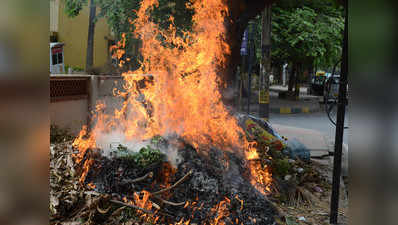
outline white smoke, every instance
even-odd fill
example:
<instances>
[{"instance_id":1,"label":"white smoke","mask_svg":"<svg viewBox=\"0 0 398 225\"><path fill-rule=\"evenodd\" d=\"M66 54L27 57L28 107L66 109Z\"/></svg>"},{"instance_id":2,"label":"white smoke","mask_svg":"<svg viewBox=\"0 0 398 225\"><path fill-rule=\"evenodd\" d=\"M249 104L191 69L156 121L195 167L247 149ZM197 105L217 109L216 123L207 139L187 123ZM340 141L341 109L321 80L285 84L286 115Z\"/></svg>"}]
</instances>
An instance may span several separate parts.
<instances>
[{"instance_id":1,"label":"white smoke","mask_svg":"<svg viewBox=\"0 0 398 225\"><path fill-rule=\"evenodd\" d=\"M107 133L98 133L96 136L96 144L98 148L102 150L102 154L107 157L111 157L111 152L116 151L119 145L125 146L129 151L137 153L141 149L145 147L150 146L155 149L159 149L162 153L166 155L168 161L176 168L181 161L181 158L178 153L178 148L170 144L166 147L162 147L162 146L158 148L152 144L150 140L131 140L127 139L122 131L117 130Z\"/></svg>"}]
</instances>

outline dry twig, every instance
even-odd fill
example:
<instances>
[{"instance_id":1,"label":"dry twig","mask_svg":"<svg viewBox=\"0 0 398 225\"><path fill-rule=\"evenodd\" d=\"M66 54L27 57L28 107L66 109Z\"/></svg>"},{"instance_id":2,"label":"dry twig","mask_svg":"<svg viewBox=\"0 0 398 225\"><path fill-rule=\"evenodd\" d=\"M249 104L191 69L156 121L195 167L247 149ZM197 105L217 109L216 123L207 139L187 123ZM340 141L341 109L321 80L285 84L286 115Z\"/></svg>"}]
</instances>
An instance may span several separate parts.
<instances>
[{"instance_id":1,"label":"dry twig","mask_svg":"<svg viewBox=\"0 0 398 225\"><path fill-rule=\"evenodd\" d=\"M168 201L161 198L157 196L152 196L155 198L159 200L163 203L174 206L182 206L186 204L186 201L178 203Z\"/></svg>"},{"instance_id":2,"label":"dry twig","mask_svg":"<svg viewBox=\"0 0 398 225\"><path fill-rule=\"evenodd\" d=\"M157 195L165 192L172 189L187 179L193 172L191 169L190 171L175 183L171 186L166 188L153 193L150 194L152 195Z\"/></svg>"},{"instance_id":3,"label":"dry twig","mask_svg":"<svg viewBox=\"0 0 398 225\"><path fill-rule=\"evenodd\" d=\"M139 207L135 205L129 204L121 201L115 200L110 200L110 202L124 206L132 208L139 210L148 214L154 214L155 212Z\"/></svg>"},{"instance_id":4,"label":"dry twig","mask_svg":"<svg viewBox=\"0 0 398 225\"><path fill-rule=\"evenodd\" d=\"M133 179L125 179L124 181L127 183L134 183L142 181L148 178L152 178L153 176L153 172L150 172L141 177Z\"/></svg>"}]
</instances>

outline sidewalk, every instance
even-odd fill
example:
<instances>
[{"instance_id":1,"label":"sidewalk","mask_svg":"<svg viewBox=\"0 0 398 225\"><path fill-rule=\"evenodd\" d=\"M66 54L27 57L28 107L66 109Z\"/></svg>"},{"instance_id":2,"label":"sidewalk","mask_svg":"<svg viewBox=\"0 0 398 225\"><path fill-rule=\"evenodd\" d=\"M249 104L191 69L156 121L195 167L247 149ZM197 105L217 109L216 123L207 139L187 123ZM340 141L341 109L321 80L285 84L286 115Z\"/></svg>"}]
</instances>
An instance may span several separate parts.
<instances>
[{"instance_id":1,"label":"sidewalk","mask_svg":"<svg viewBox=\"0 0 398 225\"><path fill-rule=\"evenodd\" d=\"M276 92L270 92L270 97L269 112L275 114L288 114L305 113L309 113L318 112L323 110L323 106L319 102L319 96L300 96L299 100L295 101L293 100L279 99ZM254 115L258 115L259 108L258 101L258 93L253 93L254 96L252 97L250 107L250 113ZM246 113L247 107L247 101L245 98L242 102L243 109L239 110Z\"/></svg>"},{"instance_id":2,"label":"sidewalk","mask_svg":"<svg viewBox=\"0 0 398 225\"><path fill-rule=\"evenodd\" d=\"M318 157L310 159L324 165L328 165L332 167L334 156L327 156L330 152L334 152L334 141L327 138L326 134L315 130L282 125L273 123L272 126L280 135L285 137L289 139L296 139L303 144L309 149L311 157ZM348 176L348 146L345 142L343 145L342 166L342 176ZM323 158L317 158L321 156Z\"/></svg>"},{"instance_id":3,"label":"sidewalk","mask_svg":"<svg viewBox=\"0 0 398 225\"><path fill-rule=\"evenodd\" d=\"M300 142L307 147L310 153L311 160L327 166L331 168L333 164L332 161L331 156L328 156L330 148L326 135L320 132L314 130L295 127L288 126L277 124L272 124L272 126L280 135L285 137L289 140L290 139L296 139ZM332 176L330 176L330 181Z\"/></svg>"},{"instance_id":4,"label":"sidewalk","mask_svg":"<svg viewBox=\"0 0 398 225\"><path fill-rule=\"evenodd\" d=\"M276 92L270 91L270 112L273 113L287 114L294 113L308 113L317 112L321 110L322 109L320 104L319 103L319 96L300 95L299 100L296 101L292 100L282 99L278 98L278 94Z\"/></svg>"},{"instance_id":5,"label":"sidewalk","mask_svg":"<svg viewBox=\"0 0 398 225\"><path fill-rule=\"evenodd\" d=\"M328 154L329 150L329 146L328 141L325 134L321 132L315 130L295 127L282 125L278 124L272 124L272 127L281 135L289 139L296 139L306 146L311 152L311 156L318 156Z\"/></svg>"},{"instance_id":6,"label":"sidewalk","mask_svg":"<svg viewBox=\"0 0 398 225\"><path fill-rule=\"evenodd\" d=\"M285 87L278 85L274 85L270 87L269 98L270 101L269 106L269 112L276 114L287 114L306 113L310 113L322 111L325 107L319 103L322 99L322 96L318 96L308 95L306 87L302 87L300 90L299 100L280 99L277 94L282 91L287 91L287 87ZM254 90L251 94L251 98L250 111L254 115L258 115L258 92ZM246 112L247 108L247 99L243 97L239 111Z\"/></svg>"}]
</instances>

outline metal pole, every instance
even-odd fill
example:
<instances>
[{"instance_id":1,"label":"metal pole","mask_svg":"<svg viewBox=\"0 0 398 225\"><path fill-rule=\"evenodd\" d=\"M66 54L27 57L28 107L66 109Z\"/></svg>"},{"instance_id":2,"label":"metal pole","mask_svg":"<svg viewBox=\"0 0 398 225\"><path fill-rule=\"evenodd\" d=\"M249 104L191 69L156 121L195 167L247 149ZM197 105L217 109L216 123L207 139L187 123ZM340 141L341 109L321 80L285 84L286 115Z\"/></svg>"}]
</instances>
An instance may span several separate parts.
<instances>
[{"instance_id":1,"label":"metal pole","mask_svg":"<svg viewBox=\"0 0 398 225\"><path fill-rule=\"evenodd\" d=\"M343 142L344 126L345 112L347 101L347 88L348 66L348 13L347 0L344 2L345 6L345 25L344 29L343 50L343 54L341 66L341 76L339 84L338 108L337 115L337 120L334 151L333 179L330 211L330 224L337 224L338 218L339 195L340 185L341 166L342 158L342 146Z\"/></svg>"},{"instance_id":2,"label":"metal pole","mask_svg":"<svg viewBox=\"0 0 398 225\"><path fill-rule=\"evenodd\" d=\"M250 114L250 109L251 91L251 75L254 57L253 34L253 23L251 20L248 25L248 49L249 53L248 64L248 91L247 110L247 114Z\"/></svg>"},{"instance_id":3,"label":"metal pole","mask_svg":"<svg viewBox=\"0 0 398 225\"><path fill-rule=\"evenodd\" d=\"M244 75L246 67L246 55L242 55L242 60L240 73L239 90L239 108L243 113L244 107L244 102L242 102L243 97L244 79Z\"/></svg>"},{"instance_id":4,"label":"metal pole","mask_svg":"<svg viewBox=\"0 0 398 225\"><path fill-rule=\"evenodd\" d=\"M242 60L240 72L240 76L239 97L239 110L243 112L244 110L243 96L244 80L246 69L246 65L247 51L248 43L247 45L248 39L247 28L246 28L243 34L241 47L240 51Z\"/></svg>"},{"instance_id":5,"label":"metal pole","mask_svg":"<svg viewBox=\"0 0 398 225\"><path fill-rule=\"evenodd\" d=\"M259 109L258 113L260 118L267 120L269 119L269 76L271 72L271 5L267 5L262 14L262 26L261 49L262 55L260 73L259 97L258 102Z\"/></svg>"}]
</instances>

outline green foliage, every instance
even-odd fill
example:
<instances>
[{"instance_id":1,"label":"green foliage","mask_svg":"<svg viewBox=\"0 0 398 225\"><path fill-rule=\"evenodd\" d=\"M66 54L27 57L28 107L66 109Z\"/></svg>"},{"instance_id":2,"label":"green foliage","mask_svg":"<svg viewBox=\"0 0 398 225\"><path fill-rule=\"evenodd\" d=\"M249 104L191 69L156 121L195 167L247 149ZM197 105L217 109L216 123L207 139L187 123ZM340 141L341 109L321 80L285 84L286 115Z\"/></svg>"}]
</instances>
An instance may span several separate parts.
<instances>
[{"instance_id":1,"label":"green foliage","mask_svg":"<svg viewBox=\"0 0 398 225\"><path fill-rule=\"evenodd\" d=\"M271 53L273 65L281 65L286 62L298 63L304 65L314 65L320 67L331 67L341 58L342 34L344 28L343 7L336 5L334 1L326 0L306 0L302 1L284 0L279 0L272 7L272 30L271 34L272 42L272 49ZM256 55L258 62L261 58L261 30L262 32L261 16L257 16L254 21L256 25L255 36Z\"/></svg>"},{"instance_id":2,"label":"green foliage","mask_svg":"<svg viewBox=\"0 0 398 225\"><path fill-rule=\"evenodd\" d=\"M129 151L127 147L119 144L117 148L117 150L116 155L122 159L126 160L139 167L144 168L152 164L163 161L165 159L165 155L158 150L159 149L154 149L150 146L146 146L146 147L140 149L139 153L131 152Z\"/></svg>"},{"instance_id":3,"label":"green foliage","mask_svg":"<svg viewBox=\"0 0 398 225\"><path fill-rule=\"evenodd\" d=\"M139 41L131 34L135 27L130 23L136 19L136 12L139 8L142 0L92 0L100 10L96 17L95 21L101 18L105 18L109 26L114 33L116 42L121 40L122 34L126 34L126 53L125 57L133 59L133 61L126 63L134 66L138 63L139 57L135 51L130 51L134 48L136 50L139 45ZM192 27L192 10L185 7L189 0L159 0L159 7L155 8L151 13L151 18L155 23L159 24L161 28L167 29L171 23L169 19L170 17L174 17L174 23L177 28L177 34L181 34ZM68 16L73 17L77 16L82 10L83 6L87 5L88 0L65 0L65 11Z\"/></svg>"},{"instance_id":4,"label":"green foliage","mask_svg":"<svg viewBox=\"0 0 398 225\"><path fill-rule=\"evenodd\" d=\"M285 175L289 174L290 170L291 170L292 166L289 162L287 158L283 158L281 159L277 159L273 160L272 165L272 173L276 176L282 177L282 179Z\"/></svg>"},{"instance_id":5,"label":"green foliage","mask_svg":"<svg viewBox=\"0 0 398 225\"><path fill-rule=\"evenodd\" d=\"M142 0L96 0L96 4L100 9L100 13L98 14L98 18L104 17L107 21L112 30L114 31L117 36L117 39L120 38L122 33L129 34L132 29L135 29L131 25L129 21L133 21L136 17L136 12L139 8ZM169 19L171 16L175 18L174 22L177 27L181 30L185 30L191 28L191 20L193 12L185 7L186 3L190 1L187 0L159 0L159 7L155 8L151 14L153 21L159 24L163 28L167 28L170 23Z\"/></svg>"},{"instance_id":6,"label":"green foliage","mask_svg":"<svg viewBox=\"0 0 398 225\"><path fill-rule=\"evenodd\" d=\"M70 67L72 70L73 71L79 72L84 71L84 69L80 67L73 66L65 65L65 69L64 67L66 74L68 71Z\"/></svg>"},{"instance_id":7,"label":"green foliage","mask_svg":"<svg viewBox=\"0 0 398 225\"><path fill-rule=\"evenodd\" d=\"M78 16L85 5L87 5L87 0L64 0L65 4L65 9L64 7L65 12L68 16L72 18Z\"/></svg>"},{"instance_id":8,"label":"green foliage","mask_svg":"<svg viewBox=\"0 0 398 225\"><path fill-rule=\"evenodd\" d=\"M154 163L163 161L165 156L164 154L159 151L161 150L151 148L150 146L145 147L147 148L142 148L136 156L136 158L135 160L139 166L144 167L145 167Z\"/></svg>"},{"instance_id":9,"label":"green foliage","mask_svg":"<svg viewBox=\"0 0 398 225\"><path fill-rule=\"evenodd\" d=\"M96 4L100 9L98 16L98 18L105 18L112 31L118 36L115 38L119 39L122 33L126 33L126 34L130 32L130 28L131 26L129 22L135 19L136 17L135 11L139 9L140 0L96 0Z\"/></svg>"},{"instance_id":10,"label":"green foliage","mask_svg":"<svg viewBox=\"0 0 398 225\"><path fill-rule=\"evenodd\" d=\"M341 56L342 33L344 25L341 8L337 8L328 1L305 1L301 3L301 6L297 5L284 6L282 1L280 6L275 4L272 9L272 36L273 46L272 57L277 60L307 64L314 62L315 65L328 67L334 64Z\"/></svg>"}]
</instances>

